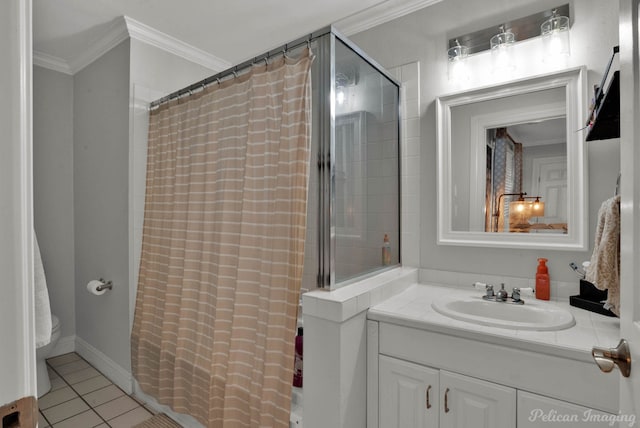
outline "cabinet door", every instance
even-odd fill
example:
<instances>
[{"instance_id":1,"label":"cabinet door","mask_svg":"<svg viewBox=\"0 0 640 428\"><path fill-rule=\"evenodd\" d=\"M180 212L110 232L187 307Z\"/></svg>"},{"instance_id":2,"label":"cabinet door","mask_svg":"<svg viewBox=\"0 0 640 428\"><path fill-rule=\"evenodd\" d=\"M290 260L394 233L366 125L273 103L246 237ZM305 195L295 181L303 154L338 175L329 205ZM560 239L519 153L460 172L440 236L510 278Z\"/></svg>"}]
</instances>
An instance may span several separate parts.
<instances>
[{"instance_id":1,"label":"cabinet door","mask_svg":"<svg viewBox=\"0 0 640 428\"><path fill-rule=\"evenodd\" d=\"M619 420L616 416L608 413L598 411L570 403L522 391L518 391L517 396L517 428L601 428L617 426L615 422ZM623 420L621 426L631 426Z\"/></svg>"},{"instance_id":2,"label":"cabinet door","mask_svg":"<svg viewBox=\"0 0 640 428\"><path fill-rule=\"evenodd\" d=\"M380 420L379 427L384 428L438 428L439 399L439 388L438 383L439 371L415 364L381 355L379 359L379 414Z\"/></svg>"},{"instance_id":3,"label":"cabinet door","mask_svg":"<svg viewBox=\"0 0 640 428\"><path fill-rule=\"evenodd\" d=\"M441 404L440 417L440 428L512 428L516 426L516 389L441 370L440 375Z\"/></svg>"}]
</instances>

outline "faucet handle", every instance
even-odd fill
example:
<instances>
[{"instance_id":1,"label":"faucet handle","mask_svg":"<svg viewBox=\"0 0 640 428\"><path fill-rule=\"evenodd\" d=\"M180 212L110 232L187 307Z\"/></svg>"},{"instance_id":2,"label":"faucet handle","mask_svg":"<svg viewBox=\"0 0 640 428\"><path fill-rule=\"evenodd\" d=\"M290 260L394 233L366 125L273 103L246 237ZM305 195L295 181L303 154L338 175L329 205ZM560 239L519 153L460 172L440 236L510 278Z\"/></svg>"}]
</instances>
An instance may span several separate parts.
<instances>
[{"instance_id":1,"label":"faucet handle","mask_svg":"<svg viewBox=\"0 0 640 428\"><path fill-rule=\"evenodd\" d=\"M514 287L512 291L512 296L511 296L514 302L517 302L521 300L520 297L520 288Z\"/></svg>"},{"instance_id":2,"label":"faucet handle","mask_svg":"<svg viewBox=\"0 0 640 428\"><path fill-rule=\"evenodd\" d=\"M488 284L480 282L476 282L470 285L475 288L475 289L484 291L485 290L491 285L488 285Z\"/></svg>"},{"instance_id":3,"label":"faucet handle","mask_svg":"<svg viewBox=\"0 0 640 428\"><path fill-rule=\"evenodd\" d=\"M480 282L476 282L471 285L476 289L485 291L486 293L484 297L487 298L491 299L495 296L494 292L493 285Z\"/></svg>"},{"instance_id":4,"label":"faucet handle","mask_svg":"<svg viewBox=\"0 0 640 428\"><path fill-rule=\"evenodd\" d=\"M531 287L514 287L512 293L512 295L515 300L516 296L519 296L517 297L524 296L534 296L535 290Z\"/></svg>"},{"instance_id":5,"label":"faucet handle","mask_svg":"<svg viewBox=\"0 0 640 428\"><path fill-rule=\"evenodd\" d=\"M494 298L495 296L493 285L488 284L486 287L486 295L484 295L488 298Z\"/></svg>"},{"instance_id":6,"label":"faucet handle","mask_svg":"<svg viewBox=\"0 0 640 428\"><path fill-rule=\"evenodd\" d=\"M521 302L521 295L533 296L533 294L535 290L533 288L529 287L522 288L516 287L514 287L512 291L512 300L515 302Z\"/></svg>"}]
</instances>

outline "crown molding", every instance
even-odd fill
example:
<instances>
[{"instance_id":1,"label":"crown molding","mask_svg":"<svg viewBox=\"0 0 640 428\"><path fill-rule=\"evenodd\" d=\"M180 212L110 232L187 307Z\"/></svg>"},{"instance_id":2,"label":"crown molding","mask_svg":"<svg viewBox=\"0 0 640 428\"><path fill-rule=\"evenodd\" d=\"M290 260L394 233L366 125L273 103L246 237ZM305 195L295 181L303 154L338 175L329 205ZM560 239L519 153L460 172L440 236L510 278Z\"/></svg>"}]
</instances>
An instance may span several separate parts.
<instances>
[{"instance_id":1,"label":"crown molding","mask_svg":"<svg viewBox=\"0 0 640 428\"><path fill-rule=\"evenodd\" d=\"M33 50L33 65L38 66L52 70L69 75L74 75L68 63L60 58L38 51Z\"/></svg>"},{"instance_id":2,"label":"crown molding","mask_svg":"<svg viewBox=\"0 0 640 428\"><path fill-rule=\"evenodd\" d=\"M187 44L173 37L158 31L127 16L123 16L130 37L168 52L194 63L201 65L214 71L219 71L227 69L233 65L222 59L202 50Z\"/></svg>"},{"instance_id":3,"label":"crown molding","mask_svg":"<svg viewBox=\"0 0 640 428\"><path fill-rule=\"evenodd\" d=\"M127 16L123 16L114 20L107 33L95 43L75 58L68 62L63 59L37 51L33 51L33 64L66 74L73 75L93 62L125 40L130 38L155 47L212 70L217 71L228 69L232 64L202 50L194 47L164 33L158 31Z\"/></svg>"},{"instance_id":4,"label":"crown molding","mask_svg":"<svg viewBox=\"0 0 640 428\"><path fill-rule=\"evenodd\" d=\"M410 0L406 1L390 0L382 2L363 11L356 13L338 21L335 25L342 33L348 36L361 32L395 19L440 2L444 0Z\"/></svg>"},{"instance_id":5,"label":"crown molding","mask_svg":"<svg viewBox=\"0 0 640 428\"><path fill-rule=\"evenodd\" d=\"M122 16L114 20L107 34L75 58L69 61L37 51L33 51L33 64L67 74L73 75L87 66L126 39L131 38L153 46L214 71L221 71L229 68L233 65L226 61L139 22L127 16ZM349 16L339 21L334 25L347 37L440 2L444 0L387 0L363 11Z\"/></svg>"},{"instance_id":6,"label":"crown molding","mask_svg":"<svg viewBox=\"0 0 640 428\"><path fill-rule=\"evenodd\" d=\"M86 50L68 63L73 74L74 74L83 69L95 61L122 42L126 40L129 36L125 20L121 18L114 19L106 34Z\"/></svg>"}]
</instances>

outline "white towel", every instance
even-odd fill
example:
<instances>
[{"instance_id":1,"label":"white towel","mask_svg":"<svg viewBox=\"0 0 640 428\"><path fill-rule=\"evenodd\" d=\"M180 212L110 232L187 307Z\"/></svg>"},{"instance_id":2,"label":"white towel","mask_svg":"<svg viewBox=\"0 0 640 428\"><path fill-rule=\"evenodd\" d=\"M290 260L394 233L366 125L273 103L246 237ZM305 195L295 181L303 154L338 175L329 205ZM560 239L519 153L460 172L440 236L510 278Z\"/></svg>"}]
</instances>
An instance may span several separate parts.
<instances>
[{"instance_id":1,"label":"white towel","mask_svg":"<svg viewBox=\"0 0 640 428\"><path fill-rule=\"evenodd\" d=\"M35 318L36 347L40 347L49 343L51 339L52 321L49 296L46 281L41 255L36 236L34 231L33 236L34 259Z\"/></svg>"},{"instance_id":2,"label":"white towel","mask_svg":"<svg viewBox=\"0 0 640 428\"><path fill-rule=\"evenodd\" d=\"M604 201L598 213L598 223L595 235L595 243L590 265L586 269L586 280L592 283L600 290L609 290L605 308L610 309L614 314L619 315L620 255L620 195Z\"/></svg>"}]
</instances>

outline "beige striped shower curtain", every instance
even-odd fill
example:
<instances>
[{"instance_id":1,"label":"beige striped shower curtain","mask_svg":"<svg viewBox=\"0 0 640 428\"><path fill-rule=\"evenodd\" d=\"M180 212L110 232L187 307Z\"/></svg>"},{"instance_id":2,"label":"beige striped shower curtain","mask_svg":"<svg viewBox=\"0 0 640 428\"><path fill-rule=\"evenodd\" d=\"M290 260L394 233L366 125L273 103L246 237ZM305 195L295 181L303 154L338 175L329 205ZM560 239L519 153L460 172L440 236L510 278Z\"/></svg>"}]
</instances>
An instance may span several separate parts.
<instances>
[{"instance_id":1,"label":"beige striped shower curtain","mask_svg":"<svg viewBox=\"0 0 640 428\"><path fill-rule=\"evenodd\" d=\"M161 106L150 114L145 211L141 261L132 338L132 371L143 390L178 412L191 415L208 427L288 427L294 351L295 320L303 267L310 137L310 53L307 49L300 59L284 58L252 67L251 72L207 88L202 92Z\"/></svg>"}]
</instances>

